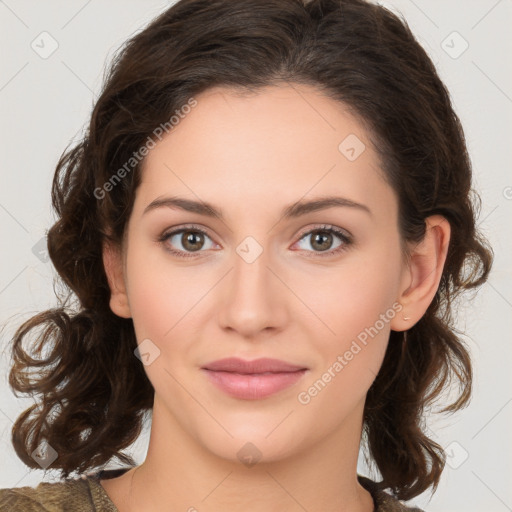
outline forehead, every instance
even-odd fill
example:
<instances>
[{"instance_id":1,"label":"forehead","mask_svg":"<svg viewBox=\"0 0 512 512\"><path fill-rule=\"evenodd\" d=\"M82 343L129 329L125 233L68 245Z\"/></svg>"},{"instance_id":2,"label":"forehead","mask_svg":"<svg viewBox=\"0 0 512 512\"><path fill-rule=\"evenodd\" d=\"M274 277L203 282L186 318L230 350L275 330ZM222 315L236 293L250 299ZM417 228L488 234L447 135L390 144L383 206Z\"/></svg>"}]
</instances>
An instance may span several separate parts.
<instances>
[{"instance_id":1,"label":"forehead","mask_svg":"<svg viewBox=\"0 0 512 512\"><path fill-rule=\"evenodd\" d=\"M279 201L280 205L296 201L302 197L339 194L358 202L394 201L393 192L383 178L379 160L364 126L343 104L325 96L314 87L295 84L267 87L250 93L224 88L210 89L194 98L196 103L148 154L143 166L140 196L146 203L165 193L177 194L218 204L237 198L245 200L236 207L263 207L262 201Z\"/></svg>"}]
</instances>

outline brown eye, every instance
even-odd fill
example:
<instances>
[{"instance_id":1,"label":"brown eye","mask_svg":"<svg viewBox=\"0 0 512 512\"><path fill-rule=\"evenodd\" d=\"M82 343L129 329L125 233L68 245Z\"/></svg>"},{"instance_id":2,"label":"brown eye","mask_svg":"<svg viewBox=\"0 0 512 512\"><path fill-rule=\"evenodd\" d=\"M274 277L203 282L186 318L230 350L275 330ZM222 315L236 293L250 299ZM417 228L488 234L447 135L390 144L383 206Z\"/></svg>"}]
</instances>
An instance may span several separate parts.
<instances>
[{"instance_id":1,"label":"brown eye","mask_svg":"<svg viewBox=\"0 0 512 512\"><path fill-rule=\"evenodd\" d=\"M333 242L333 235L325 231L317 231L312 235L311 242L311 246L319 250L320 251L324 251L329 249Z\"/></svg>"},{"instance_id":2,"label":"brown eye","mask_svg":"<svg viewBox=\"0 0 512 512\"><path fill-rule=\"evenodd\" d=\"M181 243L185 250L192 251L196 251L200 249L204 243L204 238L203 234L196 231L184 231L181 237Z\"/></svg>"},{"instance_id":3,"label":"brown eye","mask_svg":"<svg viewBox=\"0 0 512 512\"><path fill-rule=\"evenodd\" d=\"M350 235L340 229L333 226L326 226L317 228L303 234L298 244L300 249L303 249L311 255L318 256L332 256L348 248L352 244L352 239ZM309 243L303 243L309 239ZM312 249L312 250L308 248L308 244Z\"/></svg>"},{"instance_id":4,"label":"brown eye","mask_svg":"<svg viewBox=\"0 0 512 512\"><path fill-rule=\"evenodd\" d=\"M159 237L159 240L167 251L179 257L194 257L196 253L200 254L207 249L213 248L214 244L210 237L202 229L189 227L181 228L164 234Z\"/></svg>"}]
</instances>

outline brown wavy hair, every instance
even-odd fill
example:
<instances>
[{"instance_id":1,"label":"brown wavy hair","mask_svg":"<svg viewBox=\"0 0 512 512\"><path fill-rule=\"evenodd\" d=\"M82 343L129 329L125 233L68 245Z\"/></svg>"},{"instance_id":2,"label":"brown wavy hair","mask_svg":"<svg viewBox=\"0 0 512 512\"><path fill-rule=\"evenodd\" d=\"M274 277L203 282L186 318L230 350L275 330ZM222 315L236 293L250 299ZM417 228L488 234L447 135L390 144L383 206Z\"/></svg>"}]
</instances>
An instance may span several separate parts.
<instances>
[{"instance_id":1,"label":"brown wavy hair","mask_svg":"<svg viewBox=\"0 0 512 512\"><path fill-rule=\"evenodd\" d=\"M471 187L472 172L462 128L447 91L429 57L412 34L406 22L382 6L359 0L180 0L125 43L115 54L83 139L60 155L52 187L52 202L58 218L47 234L49 255L69 295L55 308L38 314L19 326L12 340L13 363L8 380L16 396L29 393L37 403L21 414L12 428L12 441L17 454L28 467L40 468L30 454L45 440L59 455L48 469L60 469L63 477L99 467L114 458L133 466L134 460L123 452L141 433L145 413L151 413L154 391L134 350L137 346L132 320L117 317L109 308L110 291L102 261L102 243L106 240L121 245L140 179L142 160L105 194L104 184L141 148L156 129L193 97L216 85L243 91L256 91L261 87L286 83L307 84L349 107L367 128L381 159L385 175L398 196L401 240L421 241L427 216L442 214L452 226L447 259L436 295L422 319L405 333L392 331L383 365L367 395L363 426L367 455L383 478L378 484L405 501L438 484L445 462L444 450L426 434L423 422L426 410L449 385L457 385L458 397L442 410L450 413L468 404L471 395L472 369L469 354L452 318L453 300L463 291L480 286L489 276L493 251L475 227L480 201ZM48 354L35 360L21 345L28 335L35 336L34 354Z\"/></svg>"}]
</instances>

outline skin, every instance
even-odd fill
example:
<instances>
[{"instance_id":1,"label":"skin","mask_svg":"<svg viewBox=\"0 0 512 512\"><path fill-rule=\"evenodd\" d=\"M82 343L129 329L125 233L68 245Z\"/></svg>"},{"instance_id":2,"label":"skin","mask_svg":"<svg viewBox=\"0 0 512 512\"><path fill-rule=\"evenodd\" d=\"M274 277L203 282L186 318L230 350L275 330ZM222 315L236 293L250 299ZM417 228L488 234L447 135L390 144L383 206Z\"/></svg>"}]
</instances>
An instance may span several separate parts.
<instances>
[{"instance_id":1,"label":"skin","mask_svg":"<svg viewBox=\"0 0 512 512\"><path fill-rule=\"evenodd\" d=\"M383 177L378 157L362 124L337 102L326 97L313 87L287 84L244 95L217 87L196 97L198 105L152 149L146 159L123 247L104 245L104 262L111 289L111 309L119 316L133 319L138 344L148 338L161 352L145 369L155 391L149 449L144 463L120 477L101 482L120 512L174 510L210 512L244 510L249 511L372 512L373 498L357 482L357 464L365 397L382 363L391 330L407 330L423 316L438 287L450 235L449 223L439 216L428 218L425 240L409 248L409 259L402 252L398 223L398 205L395 193ZM212 385L199 369L207 362L232 356L248 359L271 357L309 368L304 377L293 386L263 400L246 400L230 397ZM387 312L388 322L348 363L307 404L299 403L298 394L309 389L350 348L353 341ZM371 213L357 207L332 207L289 219L282 218L281 209L299 200L307 201L325 195L341 196L366 206ZM143 211L154 199L172 195L210 203L223 211L223 220L168 207ZM187 252L186 238L179 234L162 242L158 237L191 222L207 232L190 259L172 255L166 248ZM322 256L344 243L334 233L324 244L326 251L320 250L311 231L325 224L338 227L351 234L352 242L340 253ZM352 162L337 147L350 134L355 134L367 148ZM236 252L249 235L263 250L250 264ZM250 441L262 458L250 468L239 459L236 453ZM390 319L393 305L404 308Z\"/></svg>"}]
</instances>

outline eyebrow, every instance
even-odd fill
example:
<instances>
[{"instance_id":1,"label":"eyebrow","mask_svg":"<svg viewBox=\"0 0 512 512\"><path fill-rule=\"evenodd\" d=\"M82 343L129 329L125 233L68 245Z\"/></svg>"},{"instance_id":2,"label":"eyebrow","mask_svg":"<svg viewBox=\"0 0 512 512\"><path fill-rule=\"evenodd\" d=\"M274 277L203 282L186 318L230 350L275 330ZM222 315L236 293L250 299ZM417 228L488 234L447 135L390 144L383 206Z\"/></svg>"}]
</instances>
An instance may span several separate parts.
<instances>
[{"instance_id":1,"label":"eyebrow","mask_svg":"<svg viewBox=\"0 0 512 512\"><path fill-rule=\"evenodd\" d=\"M365 205L346 198L335 196L326 196L307 201L298 201L285 207L281 213L281 217L287 219L299 217L309 213L335 207L348 207L363 211L372 216L371 210ZM214 207L212 204L202 201L197 201L173 196L175 197L159 197L152 201L144 210L143 215L150 211L164 207L174 209L178 209L197 214L218 219L224 222L225 218L222 209Z\"/></svg>"}]
</instances>

